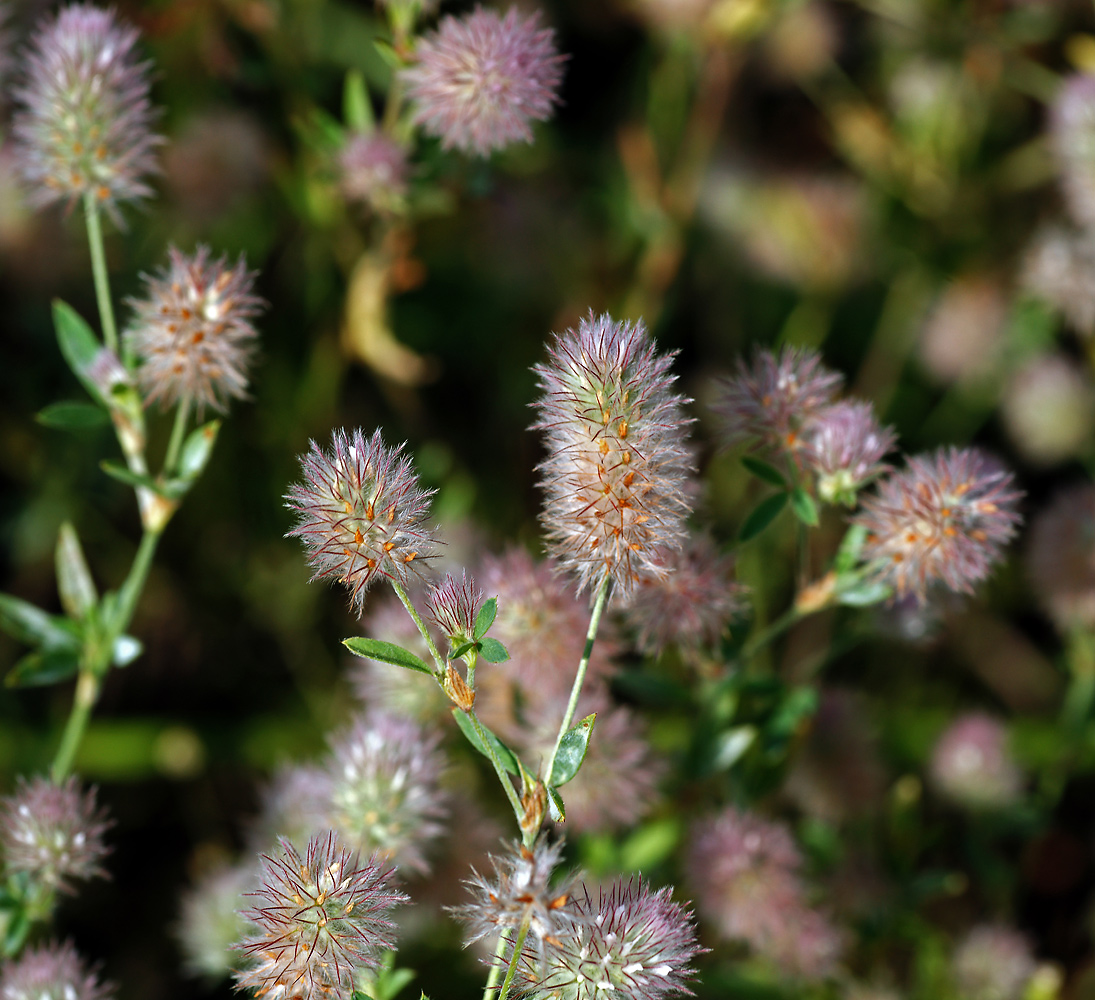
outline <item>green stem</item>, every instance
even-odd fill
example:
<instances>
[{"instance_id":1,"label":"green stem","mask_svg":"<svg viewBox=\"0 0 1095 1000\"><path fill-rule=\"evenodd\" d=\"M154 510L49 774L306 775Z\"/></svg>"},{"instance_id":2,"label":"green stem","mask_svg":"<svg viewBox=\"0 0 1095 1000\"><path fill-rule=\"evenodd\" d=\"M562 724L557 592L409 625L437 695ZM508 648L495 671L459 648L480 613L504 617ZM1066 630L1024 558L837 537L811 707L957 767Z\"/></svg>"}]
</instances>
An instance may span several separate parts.
<instances>
[{"instance_id":1,"label":"green stem","mask_svg":"<svg viewBox=\"0 0 1095 1000\"><path fill-rule=\"evenodd\" d=\"M84 197L85 219L88 236L96 295L105 345L114 352L118 353L118 339L110 291L98 202L93 192L87 192Z\"/></svg>"},{"instance_id":2,"label":"green stem","mask_svg":"<svg viewBox=\"0 0 1095 1000\"><path fill-rule=\"evenodd\" d=\"M188 395L184 395L181 399L175 415L175 419L170 440L164 461L163 471L164 477L170 477L175 471L187 427L193 399Z\"/></svg>"},{"instance_id":3,"label":"green stem","mask_svg":"<svg viewBox=\"0 0 1095 1000\"><path fill-rule=\"evenodd\" d=\"M743 661L748 661L767 645L785 632L805 616L797 607L793 606L765 628L744 646L740 655Z\"/></svg>"},{"instance_id":4,"label":"green stem","mask_svg":"<svg viewBox=\"0 0 1095 1000\"><path fill-rule=\"evenodd\" d=\"M403 587L396 580L390 579L391 585L421 634L434 661L437 668L437 676L439 680L443 678L445 673L445 662L438 650L435 642L428 628L413 605Z\"/></svg>"},{"instance_id":5,"label":"green stem","mask_svg":"<svg viewBox=\"0 0 1095 1000\"><path fill-rule=\"evenodd\" d=\"M545 782L550 781L556 757L565 734L571 728L578 704L599 626L599 623L611 590L611 578L607 573L597 593L591 615L582 657L573 683L569 701L560 726L544 775Z\"/></svg>"},{"instance_id":6,"label":"green stem","mask_svg":"<svg viewBox=\"0 0 1095 1000\"><path fill-rule=\"evenodd\" d=\"M92 670L83 670L79 675L72 709L51 768L51 779L56 784L62 783L71 770L76 751L81 741L100 690L100 682L98 677Z\"/></svg>"},{"instance_id":7,"label":"green stem","mask_svg":"<svg viewBox=\"0 0 1095 1000\"><path fill-rule=\"evenodd\" d=\"M513 951L499 995L498 1000L506 1000L515 974L517 966L529 928L530 918L526 916L519 928L518 936L514 946Z\"/></svg>"},{"instance_id":8,"label":"green stem","mask_svg":"<svg viewBox=\"0 0 1095 1000\"><path fill-rule=\"evenodd\" d=\"M112 630L114 637L120 635L128 628L135 610L137 602L143 590L160 537L161 533L145 529L142 538L129 573L119 593L119 598Z\"/></svg>"},{"instance_id":9,"label":"green stem","mask_svg":"<svg viewBox=\"0 0 1095 1000\"><path fill-rule=\"evenodd\" d=\"M509 938L509 929L502 932L499 936L487 981L483 994L482 1000L492 1000L493 991L498 987L499 981L502 977L504 966L502 961Z\"/></svg>"}]
</instances>

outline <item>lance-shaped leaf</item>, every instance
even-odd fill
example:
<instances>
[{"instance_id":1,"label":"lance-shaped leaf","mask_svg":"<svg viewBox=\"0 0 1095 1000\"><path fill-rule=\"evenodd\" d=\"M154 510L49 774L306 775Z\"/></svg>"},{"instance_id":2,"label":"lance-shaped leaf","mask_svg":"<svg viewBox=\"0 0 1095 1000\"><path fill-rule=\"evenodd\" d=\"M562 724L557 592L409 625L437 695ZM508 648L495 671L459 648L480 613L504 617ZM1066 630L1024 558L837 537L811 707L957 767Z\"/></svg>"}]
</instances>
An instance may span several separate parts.
<instances>
[{"instance_id":1,"label":"lance-shaped leaf","mask_svg":"<svg viewBox=\"0 0 1095 1000\"><path fill-rule=\"evenodd\" d=\"M739 532L739 541L747 542L761 533L779 514L787 503L788 495L785 491L766 498L759 503L747 517Z\"/></svg>"},{"instance_id":2,"label":"lance-shaped leaf","mask_svg":"<svg viewBox=\"0 0 1095 1000\"><path fill-rule=\"evenodd\" d=\"M46 686L67 679L75 674L79 666L79 651L66 649L44 649L29 654L20 659L5 677L5 686L12 687Z\"/></svg>"},{"instance_id":3,"label":"lance-shaped leaf","mask_svg":"<svg viewBox=\"0 0 1095 1000\"><path fill-rule=\"evenodd\" d=\"M56 335L61 352L73 373L96 402L104 406L109 405L100 387L89 374L104 348L86 321L65 302L55 298L52 309Z\"/></svg>"},{"instance_id":4,"label":"lance-shaped leaf","mask_svg":"<svg viewBox=\"0 0 1095 1000\"><path fill-rule=\"evenodd\" d=\"M363 72L355 69L348 72L345 78L343 90L343 120L347 128L359 132L372 132L375 127L375 120Z\"/></svg>"},{"instance_id":5,"label":"lance-shaped leaf","mask_svg":"<svg viewBox=\"0 0 1095 1000\"><path fill-rule=\"evenodd\" d=\"M489 729L480 722L480 727L494 750L496 755L506 771L516 776L524 770L520 764L515 753L509 748ZM458 727L474 748L487 758L491 756L486 746L480 738L469 715L462 710L454 708L453 715Z\"/></svg>"},{"instance_id":6,"label":"lance-shaped leaf","mask_svg":"<svg viewBox=\"0 0 1095 1000\"><path fill-rule=\"evenodd\" d=\"M481 640L489 630L495 619L497 611L497 599L493 597L484 602L477 615L474 630L473 638L477 641Z\"/></svg>"},{"instance_id":7,"label":"lance-shaped leaf","mask_svg":"<svg viewBox=\"0 0 1095 1000\"><path fill-rule=\"evenodd\" d=\"M55 552L55 560L59 594L62 606L70 617L77 620L86 620L98 603L98 594L75 529L71 523L67 521L61 525Z\"/></svg>"},{"instance_id":8,"label":"lance-shaped leaf","mask_svg":"<svg viewBox=\"0 0 1095 1000\"><path fill-rule=\"evenodd\" d=\"M549 788L556 788L570 781L578 772L586 756L596 717L596 712L583 719L564 734L555 757L548 783Z\"/></svg>"},{"instance_id":9,"label":"lance-shaped leaf","mask_svg":"<svg viewBox=\"0 0 1095 1000\"><path fill-rule=\"evenodd\" d=\"M819 525L819 515L815 502L808 492L803 487L796 487L791 493L790 497L792 508L797 518L805 525L813 527Z\"/></svg>"},{"instance_id":10,"label":"lance-shaped leaf","mask_svg":"<svg viewBox=\"0 0 1095 1000\"><path fill-rule=\"evenodd\" d=\"M110 418L106 411L98 406L83 402L62 401L47 405L34 416L37 422L52 429L67 430L81 430L99 427L110 423Z\"/></svg>"},{"instance_id":11,"label":"lance-shaped leaf","mask_svg":"<svg viewBox=\"0 0 1095 1000\"><path fill-rule=\"evenodd\" d=\"M82 635L79 626L67 618L48 614L33 604L7 594L0 594L0 628L13 637L27 644L48 649L59 649L78 650L82 643Z\"/></svg>"},{"instance_id":12,"label":"lance-shaped leaf","mask_svg":"<svg viewBox=\"0 0 1095 1000\"><path fill-rule=\"evenodd\" d=\"M786 489L787 481L784 475L774 466L769 463L752 456L745 456L741 460L744 467L760 479L782 489Z\"/></svg>"},{"instance_id":13,"label":"lance-shaped leaf","mask_svg":"<svg viewBox=\"0 0 1095 1000\"><path fill-rule=\"evenodd\" d=\"M366 637L351 637L343 640L343 644L355 655L391 664L433 676L433 671L415 654L395 644Z\"/></svg>"},{"instance_id":14,"label":"lance-shaped leaf","mask_svg":"<svg viewBox=\"0 0 1095 1000\"><path fill-rule=\"evenodd\" d=\"M834 560L834 569L839 576L848 573L857 565L868 534L867 528L863 525L855 524L849 527L841 542Z\"/></svg>"},{"instance_id":15,"label":"lance-shaped leaf","mask_svg":"<svg viewBox=\"0 0 1095 1000\"><path fill-rule=\"evenodd\" d=\"M197 428L189 434L180 452L178 472L181 479L192 482L203 472L212 454L222 422L218 418Z\"/></svg>"}]
</instances>

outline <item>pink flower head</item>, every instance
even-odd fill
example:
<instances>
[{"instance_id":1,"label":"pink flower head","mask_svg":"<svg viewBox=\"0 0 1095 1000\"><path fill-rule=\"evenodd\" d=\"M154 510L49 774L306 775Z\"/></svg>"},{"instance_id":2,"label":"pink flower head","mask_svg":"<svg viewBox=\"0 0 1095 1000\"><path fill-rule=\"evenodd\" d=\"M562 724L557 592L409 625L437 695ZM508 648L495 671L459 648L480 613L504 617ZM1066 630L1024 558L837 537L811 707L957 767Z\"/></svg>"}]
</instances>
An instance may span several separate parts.
<instances>
[{"instance_id":1,"label":"pink flower head","mask_svg":"<svg viewBox=\"0 0 1095 1000\"><path fill-rule=\"evenodd\" d=\"M59 944L47 944L29 948L18 959L5 963L0 974L0 996L5 1000L105 1000L113 994L113 988L100 982L95 971L89 969L72 944L66 942Z\"/></svg>"},{"instance_id":2,"label":"pink flower head","mask_svg":"<svg viewBox=\"0 0 1095 1000\"><path fill-rule=\"evenodd\" d=\"M663 561L667 552L680 547L685 536L684 521L690 511L689 487L693 460L685 442L689 420L681 409L686 400L670 391L675 378L669 371L674 355L659 355L643 324L616 323L609 315L589 315L578 327L554 338L548 364L535 366L542 394L536 405L541 419L532 427L544 432L548 456L539 466L546 502L541 516L550 550L563 568L578 575L579 590L597 588L606 576L611 577L623 598L629 598L639 578L664 575Z\"/></svg>"},{"instance_id":3,"label":"pink flower head","mask_svg":"<svg viewBox=\"0 0 1095 1000\"><path fill-rule=\"evenodd\" d=\"M485 601L484 594L465 570L458 580L454 574L448 574L440 584L432 588L426 601L426 612L428 617L449 640L456 644L472 641L477 616Z\"/></svg>"},{"instance_id":4,"label":"pink flower head","mask_svg":"<svg viewBox=\"0 0 1095 1000\"><path fill-rule=\"evenodd\" d=\"M892 429L878 425L871 404L865 402L847 401L824 407L808 424L805 431L806 445L803 455L805 463L817 476L818 496L826 502L854 506L858 490L887 469L881 458L895 446L896 437Z\"/></svg>"},{"instance_id":5,"label":"pink flower head","mask_svg":"<svg viewBox=\"0 0 1095 1000\"><path fill-rule=\"evenodd\" d=\"M972 592L973 585L986 577L1021 520L1015 509L1021 493L1012 487L1013 476L978 449L952 447L910 459L906 468L883 479L875 495L867 498L853 521L869 530L863 558L872 565L877 578L893 586L898 597L913 592L922 602L930 585L940 583L955 592Z\"/></svg>"},{"instance_id":6,"label":"pink flower head","mask_svg":"<svg viewBox=\"0 0 1095 1000\"><path fill-rule=\"evenodd\" d=\"M1085 483L1070 487L1056 494L1034 519L1029 532L1027 560L1028 572L1036 597L1064 634L1078 629L1089 630L1095 628L1095 486Z\"/></svg>"},{"instance_id":7,"label":"pink flower head","mask_svg":"<svg viewBox=\"0 0 1095 1000\"><path fill-rule=\"evenodd\" d=\"M955 950L953 958L953 973L961 995L966 1000L1018 1000L1026 995L1028 985L1038 966L1028 938L1012 927L999 924L979 924L971 929Z\"/></svg>"},{"instance_id":8,"label":"pink flower head","mask_svg":"<svg viewBox=\"0 0 1095 1000\"><path fill-rule=\"evenodd\" d=\"M224 257L213 262L209 248L201 245L191 257L171 246L168 266L157 276L146 276L147 293L145 299L129 301L136 313L125 336L128 344L141 359L136 376L147 399L169 405L187 397L201 409L207 406L223 412L229 398L246 398L247 376L257 332L251 320L266 304L251 292L256 272L248 271L243 257L231 268Z\"/></svg>"},{"instance_id":9,"label":"pink flower head","mask_svg":"<svg viewBox=\"0 0 1095 1000\"><path fill-rule=\"evenodd\" d=\"M382 133L374 131L369 133L359 133L350 137L339 155L340 185L345 198L377 211L387 211L397 206L406 193L408 169L407 154L403 147Z\"/></svg>"},{"instance_id":10,"label":"pink flower head","mask_svg":"<svg viewBox=\"0 0 1095 1000\"><path fill-rule=\"evenodd\" d=\"M291 487L286 499L300 519L289 535L303 539L316 578L333 577L348 586L352 605L361 611L366 590L378 579L390 579L405 587L435 551L436 539L424 526L432 492L421 488L409 457L402 454L403 445L388 449L378 431L367 440L359 428L348 435L343 429L334 431L331 452L324 452L313 440L310 452L301 458L305 480Z\"/></svg>"},{"instance_id":11,"label":"pink flower head","mask_svg":"<svg viewBox=\"0 0 1095 1000\"><path fill-rule=\"evenodd\" d=\"M768 447L791 450L801 446L800 430L831 403L842 382L842 375L825 368L818 353L812 350L784 347L778 356L769 350L758 350L751 363L740 362L737 373L719 384L720 396L712 408L722 421L723 441L729 445L756 440Z\"/></svg>"},{"instance_id":12,"label":"pink flower head","mask_svg":"<svg viewBox=\"0 0 1095 1000\"><path fill-rule=\"evenodd\" d=\"M149 68L136 55L137 30L119 23L113 12L87 4L72 4L39 26L24 57L23 81L16 91L18 109L12 127L19 165L33 201L41 205L61 200L74 201L88 193L116 216L116 203L136 200L151 194L144 178L156 169L153 151L162 139L150 132L155 113L149 101Z\"/></svg>"},{"instance_id":13,"label":"pink flower head","mask_svg":"<svg viewBox=\"0 0 1095 1000\"><path fill-rule=\"evenodd\" d=\"M1066 78L1052 105L1050 123L1050 140L1057 160L1066 201L1074 219L1087 229L1095 225L1095 75L1083 73Z\"/></svg>"},{"instance_id":14,"label":"pink flower head","mask_svg":"<svg viewBox=\"0 0 1095 1000\"><path fill-rule=\"evenodd\" d=\"M1014 803L1022 793L1023 777L1009 750L1007 729L1001 722L983 713L970 713L957 718L938 739L931 758L931 777L934 785L945 796L958 804L974 808L1000 808Z\"/></svg>"},{"instance_id":15,"label":"pink flower head","mask_svg":"<svg viewBox=\"0 0 1095 1000\"><path fill-rule=\"evenodd\" d=\"M437 30L418 41L416 64L403 72L402 77L415 108L415 121L429 134L441 138L442 146L484 156L515 141L532 141L530 122L548 120L556 103L564 58L556 52L552 31L540 27L537 13L525 18L513 7L504 18L492 11L480 8L461 18L444 16Z\"/></svg>"},{"instance_id":16,"label":"pink flower head","mask_svg":"<svg viewBox=\"0 0 1095 1000\"><path fill-rule=\"evenodd\" d=\"M258 904L242 914L256 929L239 948L254 963L234 975L239 987L250 989L269 1000L349 1000L357 968L376 968L384 951L395 947L395 929L388 912L408 899L404 893L390 886L392 871L371 862L362 864L354 854L343 848L332 832L311 839L304 857L288 841L281 841L281 851L275 856L263 856L262 888L251 894Z\"/></svg>"}]
</instances>

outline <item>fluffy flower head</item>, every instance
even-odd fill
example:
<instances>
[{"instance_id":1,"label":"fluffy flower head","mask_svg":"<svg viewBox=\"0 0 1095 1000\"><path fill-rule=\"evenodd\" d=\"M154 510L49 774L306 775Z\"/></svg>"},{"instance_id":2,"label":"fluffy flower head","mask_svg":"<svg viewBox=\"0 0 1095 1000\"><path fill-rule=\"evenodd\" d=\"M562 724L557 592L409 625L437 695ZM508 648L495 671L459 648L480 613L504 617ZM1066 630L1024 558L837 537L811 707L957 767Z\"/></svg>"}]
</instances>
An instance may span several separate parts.
<instances>
[{"instance_id":1,"label":"fluffy flower head","mask_svg":"<svg viewBox=\"0 0 1095 1000\"><path fill-rule=\"evenodd\" d=\"M148 64L140 62L134 50L138 36L137 30L119 23L113 12L85 4L72 4L38 28L24 57L23 82L15 93L19 107L12 127L19 165L32 199L41 206L59 200L73 201L89 193L115 215L117 203L141 199L151 193L143 178L156 169L153 151L161 139L150 131L155 114L149 101Z\"/></svg>"},{"instance_id":2,"label":"fluffy flower head","mask_svg":"<svg viewBox=\"0 0 1095 1000\"><path fill-rule=\"evenodd\" d=\"M971 1000L1020 1000L1037 966L1029 943L1024 935L1012 928L1004 925L983 924L974 927L956 949L953 960L953 971L962 996Z\"/></svg>"},{"instance_id":3,"label":"fluffy flower head","mask_svg":"<svg viewBox=\"0 0 1095 1000\"><path fill-rule=\"evenodd\" d=\"M254 960L253 966L236 973L237 984L271 1000L308 1000L348 1000L353 989L355 968L376 968L383 951L395 947L394 928L388 912L408 898L388 884L392 873L372 861L363 864L339 843L332 832L312 839L303 858L290 843L283 841L276 857L265 856L261 888L253 894L258 904L243 914L256 928L240 949Z\"/></svg>"},{"instance_id":4,"label":"fluffy flower head","mask_svg":"<svg viewBox=\"0 0 1095 1000\"><path fill-rule=\"evenodd\" d=\"M675 378L669 371L673 355L658 355L643 325L616 322L607 315L582 319L578 330L557 335L550 349L550 362L536 367L542 395L536 404L541 419L533 427L544 432L548 457L539 467L546 497L542 517L550 549L563 568L578 574L579 590L598 587L606 575L612 578L622 596L629 597L639 578L665 575L662 562L667 552L680 547L684 537L684 521L690 511L689 492L692 459L685 442L689 420L681 410L686 399L669 391Z\"/></svg>"},{"instance_id":5,"label":"fluffy flower head","mask_svg":"<svg viewBox=\"0 0 1095 1000\"><path fill-rule=\"evenodd\" d=\"M1007 730L1001 722L983 713L970 713L959 718L944 731L933 750L931 761L931 776L934 784L942 794L959 804L974 808L1000 808L1014 803L1022 792L1023 776L1009 751Z\"/></svg>"},{"instance_id":6,"label":"fluffy flower head","mask_svg":"<svg viewBox=\"0 0 1095 1000\"><path fill-rule=\"evenodd\" d=\"M213 262L209 248L201 246L190 257L170 247L168 267L156 277L146 276L147 293L145 299L129 301L136 313L126 335L129 345L142 360L136 376L147 399L169 405L189 397L201 410L208 406L223 412L228 399L246 397L247 374L257 333L251 319L265 306L263 300L251 293L256 273L248 271L242 258L231 268L224 257Z\"/></svg>"},{"instance_id":7,"label":"fluffy flower head","mask_svg":"<svg viewBox=\"0 0 1095 1000\"><path fill-rule=\"evenodd\" d=\"M110 825L103 812L97 808L94 789L83 792L74 776L59 787L43 777L37 777L28 782L22 779L15 793L0 800L0 846L7 871L23 873L54 888L72 892L71 881L105 874L100 863L108 852L102 837Z\"/></svg>"},{"instance_id":8,"label":"fluffy flower head","mask_svg":"<svg viewBox=\"0 0 1095 1000\"><path fill-rule=\"evenodd\" d=\"M823 408L808 426L804 460L817 476L818 496L826 502L854 506L858 490L886 470L881 458L895 446L896 438L893 429L881 427L875 418L872 405L865 402L846 401Z\"/></svg>"},{"instance_id":9,"label":"fluffy flower head","mask_svg":"<svg viewBox=\"0 0 1095 1000\"><path fill-rule=\"evenodd\" d=\"M104 1000L111 995L112 989L99 981L94 971L89 970L70 942L49 944L28 948L19 959L5 964L0 972L0 997L4 1000Z\"/></svg>"},{"instance_id":10,"label":"fluffy flower head","mask_svg":"<svg viewBox=\"0 0 1095 1000\"><path fill-rule=\"evenodd\" d=\"M503 17L492 11L476 8L472 13L460 18L445 16L436 31L422 38L417 46L417 63L402 74L415 110L415 121L429 134L440 138L443 146L482 156L517 141L532 141L530 122L548 120L556 103L564 58L556 52L552 30L539 27L538 16L522 17L514 7Z\"/></svg>"},{"instance_id":11,"label":"fluffy flower head","mask_svg":"<svg viewBox=\"0 0 1095 1000\"><path fill-rule=\"evenodd\" d=\"M1015 508L1021 495L1012 485L1012 476L979 450L949 448L909 459L907 468L890 475L881 482L876 495L867 498L855 520L869 531L863 558L874 566L875 576L893 586L899 597L912 592L922 601L930 584L941 583L953 591L970 593L975 583L985 579L1021 520Z\"/></svg>"},{"instance_id":12,"label":"fluffy flower head","mask_svg":"<svg viewBox=\"0 0 1095 1000\"><path fill-rule=\"evenodd\" d=\"M407 157L404 148L381 132L357 133L349 139L339 155L340 185L345 198L375 210L383 211L395 208L406 193L408 168Z\"/></svg>"},{"instance_id":13,"label":"fluffy flower head","mask_svg":"<svg viewBox=\"0 0 1095 1000\"><path fill-rule=\"evenodd\" d=\"M458 580L454 574L448 574L440 584L432 588L426 602L426 611L429 618L443 634L456 644L472 641L477 616L485 601L485 596L465 570Z\"/></svg>"},{"instance_id":14,"label":"fluffy flower head","mask_svg":"<svg viewBox=\"0 0 1095 1000\"><path fill-rule=\"evenodd\" d=\"M310 452L301 458L305 482L292 486L287 496L288 506L298 514L298 523L288 534L302 539L314 570L313 579L332 577L348 586L352 603L360 613L368 587L378 579L391 579L405 587L435 551L436 540L424 525L432 492L421 488L409 457L402 454L403 445L391 449L384 444L378 431L367 440L360 429L350 432L335 430L330 452L324 452L313 440Z\"/></svg>"},{"instance_id":15,"label":"fluffy flower head","mask_svg":"<svg viewBox=\"0 0 1095 1000\"><path fill-rule=\"evenodd\" d=\"M1059 492L1038 514L1030 527L1027 565L1034 592L1061 631L1067 633L1074 629L1095 629L1095 486L1083 484Z\"/></svg>"}]
</instances>

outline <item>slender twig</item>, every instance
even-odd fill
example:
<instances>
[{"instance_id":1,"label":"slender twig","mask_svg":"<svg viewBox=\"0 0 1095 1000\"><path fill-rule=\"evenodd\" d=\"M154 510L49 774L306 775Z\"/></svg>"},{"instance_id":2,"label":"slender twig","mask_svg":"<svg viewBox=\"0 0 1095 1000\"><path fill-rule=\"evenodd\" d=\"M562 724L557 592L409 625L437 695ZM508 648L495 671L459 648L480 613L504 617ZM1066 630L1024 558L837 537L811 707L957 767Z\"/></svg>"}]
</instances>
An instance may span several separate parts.
<instances>
[{"instance_id":1,"label":"slender twig","mask_svg":"<svg viewBox=\"0 0 1095 1000\"><path fill-rule=\"evenodd\" d=\"M529 929L530 919L527 915L520 926L513 951L499 995L498 1000L506 1000L513 980L521 953Z\"/></svg>"},{"instance_id":2,"label":"slender twig","mask_svg":"<svg viewBox=\"0 0 1095 1000\"><path fill-rule=\"evenodd\" d=\"M545 782L549 782L553 771L555 761L564 736L571 727L577 708L599 626L600 620L610 594L612 578L606 574L598 590L592 610L583 654L576 673L567 707L561 722L551 755L548 761L544 775Z\"/></svg>"},{"instance_id":3,"label":"slender twig","mask_svg":"<svg viewBox=\"0 0 1095 1000\"><path fill-rule=\"evenodd\" d=\"M85 216L97 302L105 345L117 354L118 348L118 338L109 285L99 207L94 192L87 192L84 197Z\"/></svg>"},{"instance_id":4,"label":"slender twig","mask_svg":"<svg viewBox=\"0 0 1095 1000\"><path fill-rule=\"evenodd\" d=\"M98 697L100 686L100 680L96 673L86 668L79 673L73 705L51 768L51 780L58 785L66 778L72 767L76 752L87 726L92 709Z\"/></svg>"},{"instance_id":5,"label":"slender twig","mask_svg":"<svg viewBox=\"0 0 1095 1000\"><path fill-rule=\"evenodd\" d=\"M171 436L163 464L163 475L168 478L175 472L188 424L193 399L188 395L184 395L181 399L177 408Z\"/></svg>"},{"instance_id":6,"label":"slender twig","mask_svg":"<svg viewBox=\"0 0 1095 1000\"><path fill-rule=\"evenodd\" d=\"M421 634L434 661L437 668L436 672L439 679L443 677L445 672L445 661L438 650L432 635L411 601L404 588L394 578L390 582L396 594L402 603Z\"/></svg>"},{"instance_id":7,"label":"slender twig","mask_svg":"<svg viewBox=\"0 0 1095 1000\"><path fill-rule=\"evenodd\" d=\"M146 529L142 538L129 573L119 592L118 605L113 624L113 632L115 636L122 634L129 626L139 598L144 588L147 577L161 534L160 532L150 531Z\"/></svg>"},{"instance_id":8,"label":"slender twig","mask_svg":"<svg viewBox=\"0 0 1095 1000\"><path fill-rule=\"evenodd\" d=\"M780 636L801 619L804 615L797 607L792 606L773 622L761 631L742 648L741 659L746 662L772 641Z\"/></svg>"},{"instance_id":9,"label":"slender twig","mask_svg":"<svg viewBox=\"0 0 1095 1000\"><path fill-rule=\"evenodd\" d=\"M493 991L497 989L505 967L502 960L509 941L510 932L507 928L499 936L487 981L483 994L482 1000L492 1000Z\"/></svg>"}]
</instances>

